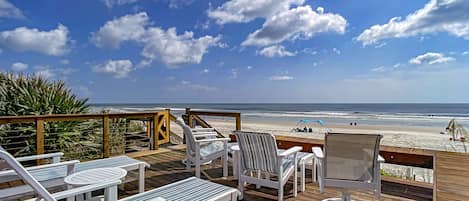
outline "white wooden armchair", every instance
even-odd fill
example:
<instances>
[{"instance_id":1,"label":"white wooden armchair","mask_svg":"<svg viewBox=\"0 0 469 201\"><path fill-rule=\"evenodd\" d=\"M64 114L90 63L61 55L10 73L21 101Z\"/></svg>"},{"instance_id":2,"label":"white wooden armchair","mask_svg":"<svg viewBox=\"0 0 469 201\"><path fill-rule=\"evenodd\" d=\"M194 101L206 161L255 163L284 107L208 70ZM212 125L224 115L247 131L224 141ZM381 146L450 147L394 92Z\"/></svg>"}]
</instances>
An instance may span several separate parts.
<instances>
[{"instance_id":1,"label":"white wooden armchair","mask_svg":"<svg viewBox=\"0 0 469 201\"><path fill-rule=\"evenodd\" d=\"M217 138L217 133L212 129L208 128L197 129L193 129L188 126L184 123L183 119L179 117L176 122L183 128L183 132L185 136L186 142L186 166L188 170L191 170L191 166L195 164L195 174L197 178L200 178L201 166L203 164L211 163L214 160L220 158L223 163L223 177L228 177L228 149L227 144L230 139L228 138Z\"/></svg>"},{"instance_id":2,"label":"white wooden armchair","mask_svg":"<svg viewBox=\"0 0 469 201\"><path fill-rule=\"evenodd\" d=\"M375 196L379 198L381 190L381 185L380 164L385 161L379 154L380 141L382 137L381 135L367 134L353 134L327 133L325 139L324 154L320 147L313 147L312 150L318 166L318 178L321 194L325 187L334 187L341 188L343 193L341 200L347 201L351 200L349 190L359 189L366 190L370 190L374 192Z\"/></svg>"},{"instance_id":3,"label":"white wooden armchair","mask_svg":"<svg viewBox=\"0 0 469 201\"><path fill-rule=\"evenodd\" d=\"M244 185L246 183L256 184L258 188L262 186L278 189L278 200L283 200L284 192L284 186L292 175L293 177L293 196L297 197L297 162L297 155L302 149L302 147L296 146L284 151L280 151L278 150L275 138L272 134L264 133L237 131L233 131L236 135L240 151L238 159L239 168L238 169L238 188L243 195ZM270 176L275 175L279 178L276 180L271 180ZM253 172L257 173L257 177L252 176ZM265 179L262 178L261 174L265 174Z\"/></svg>"}]
</instances>

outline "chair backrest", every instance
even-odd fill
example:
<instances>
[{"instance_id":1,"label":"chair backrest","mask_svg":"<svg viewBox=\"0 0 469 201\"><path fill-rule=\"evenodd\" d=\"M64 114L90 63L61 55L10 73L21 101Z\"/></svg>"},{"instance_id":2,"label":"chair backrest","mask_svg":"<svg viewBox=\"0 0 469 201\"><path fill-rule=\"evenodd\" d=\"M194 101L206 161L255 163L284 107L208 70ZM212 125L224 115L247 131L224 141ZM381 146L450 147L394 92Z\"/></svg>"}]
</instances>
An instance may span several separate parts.
<instances>
[{"instance_id":1,"label":"chair backrest","mask_svg":"<svg viewBox=\"0 0 469 201\"><path fill-rule=\"evenodd\" d=\"M266 133L251 132L239 131L234 131L235 135L236 135L238 144L240 148L241 163L244 170L259 170L278 174L280 172L277 155L278 150L275 138L272 134Z\"/></svg>"},{"instance_id":2,"label":"chair backrest","mask_svg":"<svg viewBox=\"0 0 469 201\"><path fill-rule=\"evenodd\" d=\"M185 124L184 120L180 117L178 117L175 122L183 128L183 133L185 137L186 143L186 145L188 149L191 153L195 153L195 140L192 132L190 127L189 126Z\"/></svg>"},{"instance_id":3,"label":"chair backrest","mask_svg":"<svg viewBox=\"0 0 469 201\"><path fill-rule=\"evenodd\" d=\"M18 175L25 183L30 185L31 188L38 194L40 199L41 198L47 201L57 201L52 196L35 178L17 161L15 159L12 155L5 151L0 151L0 161L3 161L9 168L14 170Z\"/></svg>"},{"instance_id":4,"label":"chair backrest","mask_svg":"<svg viewBox=\"0 0 469 201\"><path fill-rule=\"evenodd\" d=\"M363 182L372 182L377 168L374 167L378 165L377 160L379 153L379 147L382 136L373 134L350 134L330 133L325 136L325 162L324 166L325 172L325 179L330 179L347 180Z\"/></svg>"}]
</instances>

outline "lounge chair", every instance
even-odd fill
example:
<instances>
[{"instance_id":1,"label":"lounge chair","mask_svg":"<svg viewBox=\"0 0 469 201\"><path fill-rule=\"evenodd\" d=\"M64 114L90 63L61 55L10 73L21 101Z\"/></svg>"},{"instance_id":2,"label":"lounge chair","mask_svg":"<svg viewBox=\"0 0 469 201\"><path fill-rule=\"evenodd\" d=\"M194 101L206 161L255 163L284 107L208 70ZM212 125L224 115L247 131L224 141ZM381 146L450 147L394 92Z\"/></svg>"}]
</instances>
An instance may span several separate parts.
<instances>
[{"instance_id":1,"label":"lounge chair","mask_svg":"<svg viewBox=\"0 0 469 201\"><path fill-rule=\"evenodd\" d=\"M19 162L33 161L35 160L52 158L52 163L50 164L35 166L26 168L30 174L46 188L52 188L65 185L63 179L71 173L95 168L114 167L120 167L129 171L134 170L138 170L139 192L143 192L145 186L144 182L145 174L145 168L150 166L148 163L125 156L120 156L83 162L77 160L61 162L60 158L64 154L59 152L60 153L55 153L29 156L16 158L15 160ZM13 199L19 196L30 194L33 190L29 185L21 185L9 188L0 189L0 200L7 199ZM0 183L18 180L18 176L14 170L0 170Z\"/></svg>"},{"instance_id":2,"label":"lounge chair","mask_svg":"<svg viewBox=\"0 0 469 201\"><path fill-rule=\"evenodd\" d=\"M201 165L210 163L214 160L220 158L223 163L223 177L228 177L228 149L227 144L230 139L228 138L216 138L217 134L214 130L209 128L193 129L185 124L182 118L178 118L176 122L183 128L183 132L185 136L186 142L186 166L188 170L191 170L191 166L195 164L195 176L200 179Z\"/></svg>"},{"instance_id":3,"label":"lounge chair","mask_svg":"<svg viewBox=\"0 0 469 201\"><path fill-rule=\"evenodd\" d=\"M266 133L247 132L241 131L233 131L236 135L240 150L240 152L238 160L240 165L238 169L238 184L239 190L243 193L245 183L256 184L258 188L262 186L278 189L278 200L283 200L284 192L284 186L292 175L293 177L293 196L297 197L297 153L303 149L297 146L281 152L278 150L275 138L272 134ZM271 180L270 176L275 175L279 178L276 180ZM261 174L265 174L265 179L262 178ZM251 174L256 173L256 178Z\"/></svg>"},{"instance_id":4,"label":"lounge chair","mask_svg":"<svg viewBox=\"0 0 469 201\"><path fill-rule=\"evenodd\" d=\"M182 201L200 201L205 200L210 201L214 200L227 201L237 201L239 193L236 189L228 187L193 177L149 191L125 198L119 201L163 201L167 200ZM104 189L104 201L117 201L118 199L117 185L121 183L119 180L84 186L67 190L52 194L47 191L45 187L30 174L15 158L5 151L0 151L0 163L10 168L27 184L31 187L38 197L31 200L35 200L56 201L61 199L72 198L76 196L95 191ZM101 197L95 197L88 200L101 200Z\"/></svg>"},{"instance_id":5,"label":"lounge chair","mask_svg":"<svg viewBox=\"0 0 469 201\"><path fill-rule=\"evenodd\" d=\"M377 198L379 198L381 190L380 164L385 160L379 154L379 150L381 135L363 134L350 134L328 133L325 138L325 146L324 154L321 148L317 147L312 148L319 169L318 174L319 185L321 194L325 187L336 187L342 189L342 200L347 201L351 200L349 190L357 189L368 190L372 190Z\"/></svg>"}]
</instances>

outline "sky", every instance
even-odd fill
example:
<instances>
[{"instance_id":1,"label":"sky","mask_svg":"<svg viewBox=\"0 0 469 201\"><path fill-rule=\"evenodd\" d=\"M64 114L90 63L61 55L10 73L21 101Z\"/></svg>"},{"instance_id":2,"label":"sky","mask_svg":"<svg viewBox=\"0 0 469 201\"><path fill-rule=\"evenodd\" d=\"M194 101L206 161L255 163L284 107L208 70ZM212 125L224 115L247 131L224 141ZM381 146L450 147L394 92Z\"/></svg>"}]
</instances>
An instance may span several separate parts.
<instances>
[{"instance_id":1,"label":"sky","mask_svg":"<svg viewBox=\"0 0 469 201\"><path fill-rule=\"evenodd\" d=\"M81 97L89 98L91 103L359 103L367 102L406 103L419 102L437 103L468 102L469 96L469 1L465 0L230 0L89 0L79 1L45 0L28 1L14 0L0 0L0 71L40 75L51 80L65 80L68 86Z\"/></svg>"}]
</instances>

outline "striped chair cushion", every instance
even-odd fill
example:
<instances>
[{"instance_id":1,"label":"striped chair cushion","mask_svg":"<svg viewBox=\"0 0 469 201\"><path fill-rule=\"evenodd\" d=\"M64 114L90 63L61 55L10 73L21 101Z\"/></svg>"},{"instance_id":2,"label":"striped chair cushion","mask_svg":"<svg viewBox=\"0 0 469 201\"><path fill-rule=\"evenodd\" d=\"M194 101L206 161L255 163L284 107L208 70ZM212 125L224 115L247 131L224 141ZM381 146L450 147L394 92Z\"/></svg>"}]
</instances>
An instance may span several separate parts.
<instances>
[{"instance_id":1,"label":"striped chair cushion","mask_svg":"<svg viewBox=\"0 0 469 201\"><path fill-rule=\"evenodd\" d=\"M259 170L278 174L280 171L278 164L277 154L278 150L275 138L272 134L266 133L235 131L240 149L242 161L241 164L245 170Z\"/></svg>"}]
</instances>

